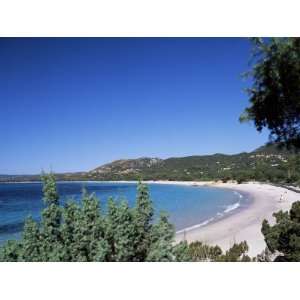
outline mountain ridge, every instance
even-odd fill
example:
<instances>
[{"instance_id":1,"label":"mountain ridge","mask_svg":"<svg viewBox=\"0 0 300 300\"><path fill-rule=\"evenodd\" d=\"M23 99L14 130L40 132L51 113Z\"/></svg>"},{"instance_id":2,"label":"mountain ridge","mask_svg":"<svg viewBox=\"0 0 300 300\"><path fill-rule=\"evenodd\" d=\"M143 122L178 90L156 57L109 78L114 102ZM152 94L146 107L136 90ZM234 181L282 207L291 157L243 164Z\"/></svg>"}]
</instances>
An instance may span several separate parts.
<instances>
[{"instance_id":1,"label":"mountain ridge","mask_svg":"<svg viewBox=\"0 0 300 300\"><path fill-rule=\"evenodd\" d=\"M140 179L147 180L217 180L246 178L259 180L264 179L279 181L287 175L287 162L293 154L292 150L280 149L274 144L269 145L267 144L256 149L250 152L243 152L235 154L227 154L217 153L209 155L195 155L183 157L172 157L164 159L156 157L142 157L134 159L121 159L110 162L97 167L87 172L65 173L56 174L57 180L136 180ZM0 181L34 181L40 179L40 175L15 175L3 176L0 175Z\"/></svg>"}]
</instances>

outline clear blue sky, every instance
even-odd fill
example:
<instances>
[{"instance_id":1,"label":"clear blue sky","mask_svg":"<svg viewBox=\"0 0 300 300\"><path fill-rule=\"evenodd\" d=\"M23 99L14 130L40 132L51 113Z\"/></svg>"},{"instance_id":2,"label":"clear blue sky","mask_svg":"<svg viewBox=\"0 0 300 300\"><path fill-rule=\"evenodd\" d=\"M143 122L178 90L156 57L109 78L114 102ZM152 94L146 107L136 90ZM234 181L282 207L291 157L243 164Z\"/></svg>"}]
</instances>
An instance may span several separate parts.
<instances>
[{"instance_id":1,"label":"clear blue sky","mask_svg":"<svg viewBox=\"0 0 300 300\"><path fill-rule=\"evenodd\" d=\"M57 172L90 170L102 164L116 159L146 156L165 158L175 156L221 153L237 153L243 151L250 151L267 142L267 133L258 134L252 125L238 123L238 117L247 104L247 96L242 89L249 84L240 78L241 73L247 70L250 54L250 45L247 39L200 38L196 39L123 39L119 38L77 39L0 39L0 135L1 141L0 174L39 173L43 167L47 171L50 167Z\"/></svg>"}]
</instances>

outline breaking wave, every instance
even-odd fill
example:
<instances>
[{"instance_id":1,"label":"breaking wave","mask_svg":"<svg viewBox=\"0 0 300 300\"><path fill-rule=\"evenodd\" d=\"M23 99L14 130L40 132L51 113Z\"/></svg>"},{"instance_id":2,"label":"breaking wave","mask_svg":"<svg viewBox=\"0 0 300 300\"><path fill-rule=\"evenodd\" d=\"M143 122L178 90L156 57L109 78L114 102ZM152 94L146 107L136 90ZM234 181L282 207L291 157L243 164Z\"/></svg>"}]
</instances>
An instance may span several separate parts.
<instances>
[{"instance_id":1,"label":"breaking wave","mask_svg":"<svg viewBox=\"0 0 300 300\"><path fill-rule=\"evenodd\" d=\"M183 229L176 232L177 233L183 233L183 232L192 230L198 228L202 227L212 222L217 219L217 220L223 217L224 215L233 211L240 207L240 202L237 202L233 204L227 206L223 212L218 212L215 217L210 218L200 223ZM234 192L239 198L243 198L243 195L238 192L234 191Z\"/></svg>"},{"instance_id":2,"label":"breaking wave","mask_svg":"<svg viewBox=\"0 0 300 300\"><path fill-rule=\"evenodd\" d=\"M236 203L235 203L226 207L226 210L225 208L224 213L227 213L232 211L238 208L239 206L240 208L240 203L238 202Z\"/></svg>"},{"instance_id":3,"label":"breaking wave","mask_svg":"<svg viewBox=\"0 0 300 300\"><path fill-rule=\"evenodd\" d=\"M206 225L216 219L213 217L211 218L206 220L199 224L194 225L183 229L176 232L177 233L183 233L185 231L189 231L197 228L202 227Z\"/></svg>"}]
</instances>

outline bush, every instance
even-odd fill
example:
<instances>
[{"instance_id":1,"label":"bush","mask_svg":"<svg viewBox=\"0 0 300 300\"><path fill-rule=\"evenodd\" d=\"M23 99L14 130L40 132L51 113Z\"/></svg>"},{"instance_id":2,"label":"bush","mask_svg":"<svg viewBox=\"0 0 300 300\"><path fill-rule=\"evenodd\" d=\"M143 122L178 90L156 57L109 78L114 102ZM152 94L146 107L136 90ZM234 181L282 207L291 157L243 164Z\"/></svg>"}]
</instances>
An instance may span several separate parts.
<instances>
[{"instance_id":1,"label":"bush","mask_svg":"<svg viewBox=\"0 0 300 300\"><path fill-rule=\"evenodd\" d=\"M54 175L43 175L43 185L44 201L46 206L42 213L41 223L38 223L31 218L26 219L21 241L8 241L0 250L0 261L7 261L136 261L172 261L177 260L173 251L174 233L174 227L169 223L167 215L162 214L157 222L152 222L154 213L147 186L141 183L138 184L138 191L135 207L130 208L125 200L118 204L113 199L109 200L107 214L102 214L99 204L99 200L93 194L89 195L84 189L80 205L69 201L64 207L60 206Z\"/></svg>"},{"instance_id":2,"label":"bush","mask_svg":"<svg viewBox=\"0 0 300 300\"><path fill-rule=\"evenodd\" d=\"M199 241L193 242L189 244L185 241L175 246L175 250L177 261L207 262L250 262L251 258L246 254L248 251L248 246L246 241L242 242L238 244L234 244L229 250L223 253L221 248L218 246L211 246L203 243Z\"/></svg>"},{"instance_id":3,"label":"bush","mask_svg":"<svg viewBox=\"0 0 300 300\"><path fill-rule=\"evenodd\" d=\"M272 227L267 220L264 220L262 226L262 232L265 238L266 243L270 252L277 255L274 261L300 261L300 201L293 203L291 210L289 212L285 212L279 211L278 213L274 213L274 215L276 222Z\"/></svg>"}]
</instances>

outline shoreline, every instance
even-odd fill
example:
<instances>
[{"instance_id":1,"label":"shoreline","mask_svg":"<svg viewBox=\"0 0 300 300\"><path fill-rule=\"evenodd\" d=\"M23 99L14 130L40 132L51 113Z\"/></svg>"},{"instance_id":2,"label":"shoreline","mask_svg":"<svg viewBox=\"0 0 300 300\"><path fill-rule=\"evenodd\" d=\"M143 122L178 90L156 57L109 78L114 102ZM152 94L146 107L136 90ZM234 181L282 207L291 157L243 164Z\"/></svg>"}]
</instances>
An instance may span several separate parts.
<instances>
[{"instance_id":1,"label":"shoreline","mask_svg":"<svg viewBox=\"0 0 300 300\"><path fill-rule=\"evenodd\" d=\"M176 232L175 239L176 243L185 240L189 242L197 241L201 241L210 245L218 245L225 251L229 249L234 243L238 243L243 241L247 241L249 248L248 255L253 257L265 250L266 246L261 229L262 223L264 219L268 220L270 224L275 224L275 219L272 214L281 210L286 211L290 209L293 202L300 200L300 194L285 187L277 186L267 183L251 182L239 184L232 182L225 183L212 181L176 181L151 180L142 182L150 184L156 184L179 185L199 187L203 186L227 189L240 193L244 196L252 198L247 206L235 210L231 213L223 215L221 218L213 220L204 225L196 224L188 228ZM137 183L137 181L105 181L113 183Z\"/></svg>"},{"instance_id":2,"label":"shoreline","mask_svg":"<svg viewBox=\"0 0 300 300\"><path fill-rule=\"evenodd\" d=\"M232 182L224 183L212 181L177 181L151 180L142 182L150 184L156 184L179 185L200 187L205 186L232 190L242 194L244 196L251 198L247 206L234 209L231 213L225 214L219 218L210 220L205 224L196 224L188 228L182 229L176 232L175 239L176 243L185 240L189 242L197 241L201 241L210 245L219 245L223 250L227 250L235 243L247 241L249 248L248 254L253 257L260 253L265 249L266 245L261 231L262 221L266 218L270 224L274 224L275 220L273 213L281 210L286 211L290 209L293 202L300 200L300 194L288 188L265 183L251 182L239 184ZM73 182L91 182L95 183L99 182L116 183L137 183L137 181L70 181Z\"/></svg>"},{"instance_id":3,"label":"shoreline","mask_svg":"<svg viewBox=\"0 0 300 300\"><path fill-rule=\"evenodd\" d=\"M245 207L221 218L202 226L197 226L184 229L176 233L176 243L185 240L189 242L197 241L201 241L210 245L218 245L224 250L228 250L233 244L246 240L249 247L248 255L253 256L261 253L266 247L265 241L261 232L262 220L267 219L271 225L276 221L272 214L281 210L286 211L290 209L293 202L300 200L300 194L283 187L274 186L270 184L254 182L240 184L234 183L206 182L170 182L158 181L155 183L166 184L177 184L193 186L207 186L228 189L249 195L252 201ZM282 195L283 200L280 200Z\"/></svg>"},{"instance_id":4,"label":"shoreline","mask_svg":"<svg viewBox=\"0 0 300 300\"><path fill-rule=\"evenodd\" d=\"M210 245L218 245L225 251L229 249L234 243L238 243L243 241L247 241L249 248L248 255L253 257L261 253L267 247L261 230L262 223L264 219L268 220L271 225L275 223L275 219L272 214L281 210L285 211L290 210L293 202L300 201L300 194L285 187L277 186L267 183L251 182L239 184L232 182L224 183L212 181L166 181L160 180L152 181L144 181L145 183L154 184L168 184L201 187L201 186L212 187L227 189L238 192L252 199L247 206L236 210L229 214L203 225L197 224L188 228L176 232L175 239L176 243L185 240L189 242L197 241L201 241ZM130 183L136 183L136 181L111 181L109 182Z\"/></svg>"}]
</instances>

